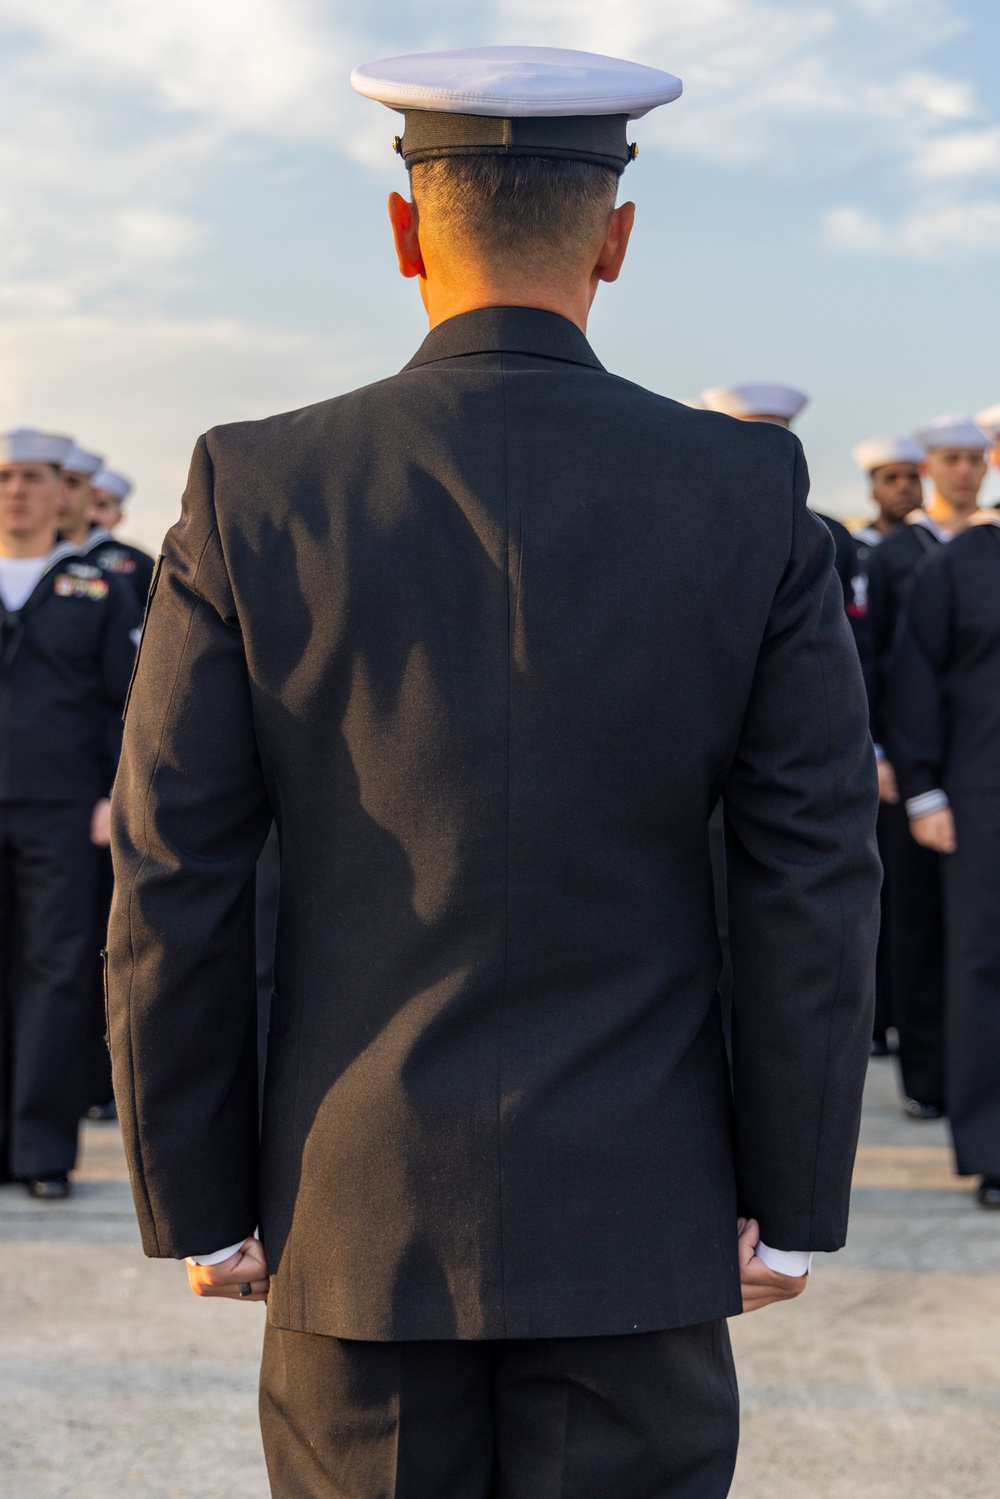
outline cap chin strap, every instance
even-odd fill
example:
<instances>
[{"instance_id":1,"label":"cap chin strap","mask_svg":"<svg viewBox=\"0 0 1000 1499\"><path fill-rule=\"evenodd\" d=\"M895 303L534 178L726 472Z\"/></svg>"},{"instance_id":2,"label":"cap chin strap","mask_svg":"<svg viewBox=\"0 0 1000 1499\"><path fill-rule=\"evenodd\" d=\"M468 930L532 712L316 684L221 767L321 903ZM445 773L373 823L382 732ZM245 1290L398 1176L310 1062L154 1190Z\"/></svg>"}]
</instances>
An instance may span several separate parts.
<instances>
[{"instance_id":1,"label":"cap chin strap","mask_svg":"<svg viewBox=\"0 0 1000 1499\"><path fill-rule=\"evenodd\" d=\"M613 169L620 174L639 151L627 141L628 115L503 118L421 110L406 110L404 136L395 138L393 144L408 168L423 161L471 155L526 156L554 159L586 161Z\"/></svg>"}]
</instances>

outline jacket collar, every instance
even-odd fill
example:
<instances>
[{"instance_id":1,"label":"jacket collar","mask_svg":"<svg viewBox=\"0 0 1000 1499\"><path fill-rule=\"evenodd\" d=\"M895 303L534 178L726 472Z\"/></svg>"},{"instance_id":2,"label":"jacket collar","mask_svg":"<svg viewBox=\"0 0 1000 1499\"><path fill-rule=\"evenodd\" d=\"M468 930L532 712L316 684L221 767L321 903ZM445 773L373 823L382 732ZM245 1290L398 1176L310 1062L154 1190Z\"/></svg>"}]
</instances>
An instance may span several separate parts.
<instances>
[{"instance_id":1,"label":"jacket collar","mask_svg":"<svg viewBox=\"0 0 1000 1499\"><path fill-rule=\"evenodd\" d=\"M35 588L23 606L22 612L32 607L49 593L43 586L59 564L72 559L82 560L83 554L74 544L60 539L47 557L45 568Z\"/></svg>"},{"instance_id":2,"label":"jacket collar","mask_svg":"<svg viewBox=\"0 0 1000 1499\"><path fill-rule=\"evenodd\" d=\"M932 518L923 511L916 511L913 520L906 523L910 525L919 525L930 533L938 543L946 543L952 539L952 533L945 532L934 522Z\"/></svg>"},{"instance_id":3,"label":"jacket collar","mask_svg":"<svg viewBox=\"0 0 1000 1499\"><path fill-rule=\"evenodd\" d=\"M44 597L48 596L48 589L43 585L60 563L69 558L81 558L82 554L72 543L59 539L51 551L46 555L44 567L32 592L18 611L8 611L5 606L0 610L7 621L19 619L22 614L35 606Z\"/></svg>"},{"instance_id":4,"label":"jacket collar","mask_svg":"<svg viewBox=\"0 0 1000 1499\"><path fill-rule=\"evenodd\" d=\"M404 368L410 370L430 363L479 353L506 352L533 355L602 370L602 366L579 327L560 315L539 309L520 307L495 307L475 310L452 317L431 330L416 354Z\"/></svg>"},{"instance_id":5,"label":"jacket collar","mask_svg":"<svg viewBox=\"0 0 1000 1499\"><path fill-rule=\"evenodd\" d=\"M91 529L81 550L83 555L88 556L100 545L114 540L112 532L101 526L95 525Z\"/></svg>"}]
</instances>

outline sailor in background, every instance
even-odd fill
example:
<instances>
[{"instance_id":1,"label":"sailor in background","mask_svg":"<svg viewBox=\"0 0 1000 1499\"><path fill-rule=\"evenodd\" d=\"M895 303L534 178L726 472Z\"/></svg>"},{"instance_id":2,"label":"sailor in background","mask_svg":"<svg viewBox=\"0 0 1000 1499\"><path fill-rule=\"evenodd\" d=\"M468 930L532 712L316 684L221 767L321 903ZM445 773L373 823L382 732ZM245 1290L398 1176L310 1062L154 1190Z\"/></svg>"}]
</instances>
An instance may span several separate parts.
<instances>
[{"instance_id":1,"label":"sailor in background","mask_svg":"<svg viewBox=\"0 0 1000 1499\"><path fill-rule=\"evenodd\" d=\"M104 466L91 479L91 500L89 514L92 528L86 541L86 552L108 573L120 577L132 587L141 609L145 607L155 567L155 559L142 549L118 539L114 534L123 521L126 503L133 489L132 481L123 474Z\"/></svg>"},{"instance_id":2,"label":"sailor in background","mask_svg":"<svg viewBox=\"0 0 1000 1499\"><path fill-rule=\"evenodd\" d=\"M76 485L68 485L74 520L74 536L82 536L80 547L83 554L109 576L116 576L133 591L140 613L144 610L154 569L154 559L140 549L118 540L112 534L124 518L124 507L133 487L130 479L100 462L96 469L90 466L86 502L75 496ZM113 871L109 848L99 851L99 885L96 920L93 1011L94 1033L91 1045L86 1098L86 1116L94 1121L116 1118L109 1053L105 1037L103 965L101 953L105 944L113 891ZM89 465L95 455L83 454Z\"/></svg>"},{"instance_id":3,"label":"sailor in background","mask_svg":"<svg viewBox=\"0 0 1000 1499\"><path fill-rule=\"evenodd\" d=\"M870 699L872 733L880 763L880 788L883 810L883 858L886 866L889 916L889 958L906 1114L915 1119L938 1118L945 1110L944 1043L944 923L939 855L913 839L899 799L892 759L885 751L885 705L891 677L890 656L904 597L918 565L966 528L975 511L986 468L984 453L990 441L969 416L945 415L913 435L925 454L921 470L932 486L927 503L868 554L865 628L859 640Z\"/></svg>"},{"instance_id":4,"label":"sailor in background","mask_svg":"<svg viewBox=\"0 0 1000 1499\"><path fill-rule=\"evenodd\" d=\"M743 421L772 423L790 429L793 421L808 403L810 397L806 393L784 385L758 382L708 388L701 393L700 402L702 409L724 413ZM834 540L835 552L835 570L841 582L846 609L853 598L853 581L856 571L856 546L850 532L842 523L818 511L814 511L827 526Z\"/></svg>"},{"instance_id":5,"label":"sailor in background","mask_svg":"<svg viewBox=\"0 0 1000 1499\"><path fill-rule=\"evenodd\" d=\"M911 436L871 438L859 444L851 451L854 461L870 480L872 500L878 510L875 519L855 534L855 540L865 548L875 547L900 528L907 516L923 504L921 465L925 457L924 449Z\"/></svg>"},{"instance_id":6,"label":"sailor in background","mask_svg":"<svg viewBox=\"0 0 1000 1499\"><path fill-rule=\"evenodd\" d=\"M864 648L863 633L867 629L868 558L871 551L902 526L906 517L924 503L920 466L925 452L912 437L875 437L857 445L851 453L855 462L870 480L872 499L878 511L875 519L855 535L857 551L852 603L847 607L864 666L870 662L870 653ZM891 917L888 895L889 848L895 823L898 835L905 829L891 766L882 754L879 761L880 806L878 830L879 847L886 873L882 889L882 915L877 962L876 1009L872 1048L873 1056L889 1055L887 1031L895 1022L892 998Z\"/></svg>"},{"instance_id":7,"label":"sailor in background","mask_svg":"<svg viewBox=\"0 0 1000 1499\"><path fill-rule=\"evenodd\" d=\"M982 524L975 524L921 565L907 596L892 660L886 721L888 741L914 839L943 864L947 928L946 1093L958 1174L980 1176L977 1198L984 1207L1000 1209L1000 532L995 511L988 511Z\"/></svg>"},{"instance_id":8,"label":"sailor in background","mask_svg":"<svg viewBox=\"0 0 1000 1499\"><path fill-rule=\"evenodd\" d=\"M768 423L790 429L793 421L809 401L808 395L797 389L779 384L758 382L714 387L703 390L699 398L684 403L694 409L718 412L741 421ZM719 989L727 1038L732 1000L732 969L730 949L724 822L721 800L712 811L709 821L709 837L718 933L722 956ZM833 537L835 553L834 567L841 584L846 610L853 598L853 581L856 571L856 546L847 528L832 518L814 511L825 524Z\"/></svg>"},{"instance_id":9,"label":"sailor in background","mask_svg":"<svg viewBox=\"0 0 1000 1499\"><path fill-rule=\"evenodd\" d=\"M990 452L990 460L995 468L1000 469L1000 402L977 414L975 420L977 425L990 437L992 445Z\"/></svg>"},{"instance_id":10,"label":"sailor in background","mask_svg":"<svg viewBox=\"0 0 1000 1499\"><path fill-rule=\"evenodd\" d=\"M104 459L99 454L73 442L61 470L62 488L58 517L60 537L82 553L86 550L92 527L90 516L93 499L91 483L93 477L103 465Z\"/></svg>"},{"instance_id":11,"label":"sailor in background","mask_svg":"<svg viewBox=\"0 0 1000 1499\"><path fill-rule=\"evenodd\" d=\"M73 446L70 439L27 429L0 435L0 971L0 1175L26 1182L30 1194L41 1199L65 1197L76 1157L78 1120L85 1100L85 1067L93 1032L93 968L95 960L98 847L109 840L109 796L121 735L121 714L132 664L138 612L131 593L57 537L58 510L64 493L59 466Z\"/></svg>"}]
</instances>

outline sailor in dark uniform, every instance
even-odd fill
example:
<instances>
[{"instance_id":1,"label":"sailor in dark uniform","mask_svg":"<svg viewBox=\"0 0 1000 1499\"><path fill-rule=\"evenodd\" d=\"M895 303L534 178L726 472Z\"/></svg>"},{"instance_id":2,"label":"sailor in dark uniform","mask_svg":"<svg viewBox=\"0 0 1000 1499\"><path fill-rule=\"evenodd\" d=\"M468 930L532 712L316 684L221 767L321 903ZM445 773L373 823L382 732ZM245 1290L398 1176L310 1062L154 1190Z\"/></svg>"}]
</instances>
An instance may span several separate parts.
<instances>
[{"instance_id":1,"label":"sailor in dark uniform","mask_svg":"<svg viewBox=\"0 0 1000 1499\"><path fill-rule=\"evenodd\" d=\"M735 385L713 387L703 390L697 401L685 402L695 409L719 412L741 421L777 425L790 431L793 420L808 405L809 395L793 387L773 383L749 382ZM719 938L722 955L719 989L728 1033L728 1018L731 1005L732 968L730 951L725 846L722 805L720 801L712 811L709 821L709 834ZM846 527L834 518L814 511L828 528L834 540L834 570L841 584L845 607L849 611L857 568L855 543Z\"/></svg>"},{"instance_id":2,"label":"sailor in dark uniform","mask_svg":"<svg viewBox=\"0 0 1000 1499\"><path fill-rule=\"evenodd\" d=\"M856 570L848 612L866 671L870 665L870 655L865 648L865 632L868 627L868 561L873 550L902 527L906 517L923 505L921 466L926 453L912 437L877 437L858 444L851 453L855 462L869 478L872 498L877 510L875 519L855 534ZM880 749L879 756L880 803L878 837L884 872L881 903L882 916L878 951L875 1018L872 1047L873 1056L889 1055L888 1029L896 1024L892 993L891 911L889 898L891 850L894 834L898 840L905 830L891 764Z\"/></svg>"},{"instance_id":3,"label":"sailor in dark uniform","mask_svg":"<svg viewBox=\"0 0 1000 1499\"><path fill-rule=\"evenodd\" d=\"M926 452L912 436L872 438L856 445L852 452L854 461L870 481L870 492L877 514L870 523L855 533L855 539L861 547L871 549L899 530L908 515L923 505L921 468Z\"/></svg>"},{"instance_id":4,"label":"sailor in dark uniform","mask_svg":"<svg viewBox=\"0 0 1000 1499\"><path fill-rule=\"evenodd\" d=\"M155 565L153 558L140 549L115 539L112 531L122 518L124 503L133 486L125 476L107 468L99 455L74 444L63 477L63 491L59 519L60 535L107 573L120 577L132 589L140 608L144 609ZM112 521L110 526L99 516Z\"/></svg>"},{"instance_id":5,"label":"sailor in dark uniform","mask_svg":"<svg viewBox=\"0 0 1000 1499\"><path fill-rule=\"evenodd\" d=\"M84 551L92 526L90 515L93 499L91 484L92 477L103 465L104 459L101 455L74 442L71 446L61 467L62 489L58 513L59 537L73 546L80 552Z\"/></svg>"},{"instance_id":6,"label":"sailor in dark uniform","mask_svg":"<svg viewBox=\"0 0 1000 1499\"><path fill-rule=\"evenodd\" d=\"M110 528L96 522L95 509L119 521L123 504L132 487L129 480L107 469L102 456L74 442L62 466L63 490L59 513L60 536L108 576L117 576L134 593L140 612L144 609L154 565L153 559L140 550L115 541ZM93 1026L85 1101L87 1117L96 1120L115 1118L116 1112L113 1100L110 1058L105 1038L102 949L104 948L113 890L113 873L109 849L103 848L99 857L99 888L95 919L94 961L92 966Z\"/></svg>"},{"instance_id":7,"label":"sailor in dark uniform","mask_svg":"<svg viewBox=\"0 0 1000 1499\"><path fill-rule=\"evenodd\" d=\"M991 514L987 523L971 525L955 541L922 564L908 594L893 655L886 717L889 745L915 840L942 857L947 915L947 1101L958 1174L981 1176L977 1198L985 1207L1000 1208L1000 526Z\"/></svg>"},{"instance_id":8,"label":"sailor in dark uniform","mask_svg":"<svg viewBox=\"0 0 1000 1499\"><path fill-rule=\"evenodd\" d=\"M986 468L983 451L989 442L968 416L946 416L937 419L913 436L926 453L922 468L932 487L925 508L912 511L908 521L869 553L867 560L867 610L860 638L864 670L870 697L872 733L880 763L883 857L886 862L890 965L906 1114L915 1119L938 1118L945 1108L944 1045L944 923L939 855L911 838L908 821L899 801L891 757L886 754L884 708L889 687L891 651L904 597L917 566L964 530L974 512Z\"/></svg>"},{"instance_id":9,"label":"sailor in dark uniform","mask_svg":"<svg viewBox=\"0 0 1000 1499\"><path fill-rule=\"evenodd\" d=\"M104 466L91 479L91 504L89 513L92 529L86 541L84 550L105 572L120 577L132 587L141 609L145 608L156 560L142 549L121 540L114 534L124 518L125 504L133 488L131 480L122 473Z\"/></svg>"},{"instance_id":10,"label":"sailor in dark uniform","mask_svg":"<svg viewBox=\"0 0 1000 1499\"><path fill-rule=\"evenodd\" d=\"M109 837L109 797L120 738L120 718L132 664L138 611L130 591L57 538L57 511L61 490L58 465L72 444L69 439L22 429L0 436L0 892L0 941L4 982L0 1014L0 1174L26 1182L31 1194L41 1198L65 1197L76 1156L78 1119L84 1102L85 1067L92 1027L92 967L95 960L98 849Z\"/></svg>"},{"instance_id":11,"label":"sailor in dark uniform","mask_svg":"<svg viewBox=\"0 0 1000 1499\"><path fill-rule=\"evenodd\" d=\"M1000 402L978 413L975 418L976 424L984 431L991 441L990 460L994 467L1000 470Z\"/></svg>"},{"instance_id":12,"label":"sailor in dark uniform","mask_svg":"<svg viewBox=\"0 0 1000 1499\"><path fill-rule=\"evenodd\" d=\"M215 429L197 444L181 522L168 534L146 621L115 794L116 893L110 933L109 1010L118 1100L146 1253L184 1258L198 1293L269 1300L260 1396L265 1448L275 1496L372 1495L723 1499L733 1478L737 1400L724 1317L804 1290L810 1249L842 1245L869 1040L879 873L873 838L878 795L863 687L825 527L806 509L807 469L793 434L687 409L606 372L584 334L593 295L622 268L635 207L614 201L631 149L627 121L678 95L679 81L648 67L547 48L492 48L378 63L356 71L356 87L406 111L400 149L416 201L392 194L389 207L401 270L420 283L432 330L404 372L303 412ZM272 810L281 834L281 880L263 1127L258 1120L251 888ZM720 793L726 809L734 986L732 1071L726 1067L706 823Z\"/></svg>"},{"instance_id":13,"label":"sailor in dark uniform","mask_svg":"<svg viewBox=\"0 0 1000 1499\"><path fill-rule=\"evenodd\" d=\"M133 486L125 476L108 469L100 455L74 443L63 466L63 494L59 514L60 535L106 575L118 577L133 593L142 616L155 564L153 558L140 549L117 540L111 533L122 517L124 504ZM113 1099L110 1059L105 1038L102 950L104 946L113 891L113 875L110 851L102 848L99 860L99 890L96 914L93 975L93 1030L85 1101L87 1117L96 1120L115 1118L116 1111Z\"/></svg>"},{"instance_id":14,"label":"sailor in dark uniform","mask_svg":"<svg viewBox=\"0 0 1000 1499\"><path fill-rule=\"evenodd\" d=\"M796 388L773 383L750 382L734 385L709 388L703 391L698 404L704 409L722 413L743 421L771 423L790 429L793 421L809 402L809 396ZM814 511L827 526L834 540L835 554L834 568L841 583L846 609L853 598L853 580L856 573L856 545L850 532L841 522L819 511Z\"/></svg>"}]
</instances>

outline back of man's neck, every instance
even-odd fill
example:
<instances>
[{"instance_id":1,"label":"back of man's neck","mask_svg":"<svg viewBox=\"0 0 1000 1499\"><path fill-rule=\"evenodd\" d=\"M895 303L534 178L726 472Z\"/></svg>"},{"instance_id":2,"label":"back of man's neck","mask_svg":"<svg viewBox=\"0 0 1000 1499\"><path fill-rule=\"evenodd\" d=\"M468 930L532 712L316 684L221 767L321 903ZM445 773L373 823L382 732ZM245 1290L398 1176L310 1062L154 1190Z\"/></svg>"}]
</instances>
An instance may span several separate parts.
<instances>
[{"instance_id":1,"label":"back of man's neck","mask_svg":"<svg viewBox=\"0 0 1000 1499\"><path fill-rule=\"evenodd\" d=\"M422 292L431 330L453 317L472 311L501 307L521 307L550 312L566 318L586 334L590 302L585 290L576 292L552 287L538 287L484 283L455 292L433 283L423 283Z\"/></svg>"}]
</instances>

